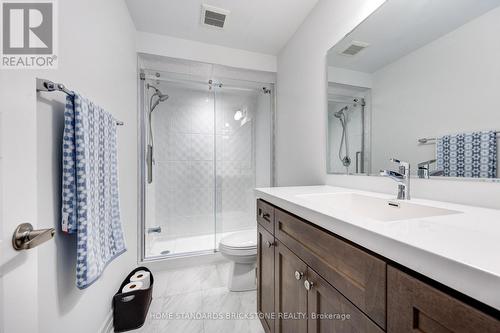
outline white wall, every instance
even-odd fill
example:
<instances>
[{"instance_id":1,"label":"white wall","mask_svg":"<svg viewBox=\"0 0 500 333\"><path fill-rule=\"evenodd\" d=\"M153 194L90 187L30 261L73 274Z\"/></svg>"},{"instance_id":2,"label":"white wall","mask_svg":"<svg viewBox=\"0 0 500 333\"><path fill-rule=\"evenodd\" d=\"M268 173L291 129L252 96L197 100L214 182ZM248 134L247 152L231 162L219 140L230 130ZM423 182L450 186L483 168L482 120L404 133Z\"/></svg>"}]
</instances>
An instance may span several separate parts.
<instances>
[{"instance_id":1,"label":"white wall","mask_svg":"<svg viewBox=\"0 0 500 333\"><path fill-rule=\"evenodd\" d=\"M330 66L327 67L328 82L332 82L359 87L371 88L373 84L373 79L372 74Z\"/></svg>"},{"instance_id":2,"label":"white wall","mask_svg":"<svg viewBox=\"0 0 500 333\"><path fill-rule=\"evenodd\" d=\"M423 137L433 137L464 132L487 130L500 130L500 114L498 104L498 95L500 84L500 44L491 42L497 40L500 29L500 8L497 8L383 68L373 74L373 120L372 127L373 149L373 170L394 167L388 160L393 157L408 161L413 165L416 174L416 165L421 162L435 158L435 144L425 145L417 145L417 139Z\"/></svg>"},{"instance_id":3,"label":"white wall","mask_svg":"<svg viewBox=\"0 0 500 333\"><path fill-rule=\"evenodd\" d=\"M325 180L326 168L326 141L327 77L326 54L328 50L346 34L371 13L382 1L355 0L351 1L331 0L320 0L278 56L277 111L276 165L278 186L323 184Z\"/></svg>"},{"instance_id":4,"label":"white wall","mask_svg":"<svg viewBox=\"0 0 500 333\"><path fill-rule=\"evenodd\" d=\"M220 46L162 35L143 32L137 32L137 52L169 57L196 61L262 71L276 72L277 67L276 63L277 61L276 56Z\"/></svg>"},{"instance_id":5,"label":"white wall","mask_svg":"<svg viewBox=\"0 0 500 333\"><path fill-rule=\"evenodd\" d=\"M38 307L38 327L30 327L37 319L20 318L18 331L49 332L96 332L111 309L111 299L125 274L136 265L137 188L136 177L137 156L136 151L137 63L135 44L135 30L124 2L120 0L99 1L95 0L59 0L59 68L55 70L20 70L0 71L0 108L5 114L2 130L3 147L18 164L17 168L26 168L25 178L12 179L8 182L18 182L25 198L25 211L32 212L33 216L17 214L13 223L28 221L41 228L54 227L58 230L54 240L26 253L27 258L37 261L34 279L38 282L38 290L33 290L32 299L21 299L6 306L14 310L33 305ZM58 82L62 82L92 99L126 124L118 129L118 150L122 218L128 251L112 262L98 281L85 290L78 290L75 285L75 270L76 248L75 236L61 235L60 228L61 136L64 101L64 95L56 92L35 94L35 77L42 77ZM8 121L14 117L24 117L27 125L23 128L8 129ZM13 177L13 166L9 165L4 177ZM13 319L15 314L10 312L6 317ZM15 188L11 184L3 190ZM17 332L11 328L7 332ZM14 198L18 194L10 193ZM4 204L11 204L4 199Z\"/></svg>"}]
</instances>

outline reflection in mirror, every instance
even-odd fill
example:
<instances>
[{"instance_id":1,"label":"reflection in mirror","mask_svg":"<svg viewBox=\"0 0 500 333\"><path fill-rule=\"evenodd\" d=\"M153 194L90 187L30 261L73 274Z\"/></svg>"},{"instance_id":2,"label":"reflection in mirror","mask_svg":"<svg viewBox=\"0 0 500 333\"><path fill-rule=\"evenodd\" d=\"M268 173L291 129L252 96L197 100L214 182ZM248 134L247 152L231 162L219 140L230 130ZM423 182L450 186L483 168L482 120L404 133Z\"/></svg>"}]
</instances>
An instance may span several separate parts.
<instances>
[{"instance_id":1,"label":"reflection in mirror","mask_svg":"<svg viewBox=\"0 0 500 333\"><path fill-rule=\"evenodd\" d=\"M500 0L420 0L390 0L328 51L328 161L327 170L331 173L358 173L377 174L380 169L395 169L389 158L395 158L410 162L412 174L421 178L450 177L491 179L497 177L498 142L497 135L500 130L500 109L498 99L500 88L500 46L498 33L500 29Z\"/></svg>"},{"instance_id":2,"label":"reflection in mirror","mask_svg":"<svg viewBox=\"0 0 500 333\"><path fill-rule=\"evenodd\" d=\"M333 83L328 86L328 142L330 154L328 156L328 171L331 173L345 173L349 174L366 172L365 165L368 165L369 152L366 148L368 139L366 129L369 125L367 114L366 101L369 100L369 90L367 89Z\"/></svg>"}]
</instances>

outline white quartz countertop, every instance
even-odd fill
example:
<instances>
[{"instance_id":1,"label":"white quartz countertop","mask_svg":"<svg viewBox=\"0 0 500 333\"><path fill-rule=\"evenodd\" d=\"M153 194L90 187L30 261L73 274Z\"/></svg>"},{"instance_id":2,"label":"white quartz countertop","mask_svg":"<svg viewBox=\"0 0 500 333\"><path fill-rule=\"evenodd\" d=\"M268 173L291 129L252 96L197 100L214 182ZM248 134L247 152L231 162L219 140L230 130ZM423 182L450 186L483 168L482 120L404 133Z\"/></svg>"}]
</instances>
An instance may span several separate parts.
<instances>
[{"instance_id":1,"label":"white quartz countertop","mask_svg":"<svg viewBox=\"0 0 500 333\"><path fill-rule=\"evenodd\" d=\"M500 210L489 209L421 199L411 199L411 203L453 210L460 212L456 214L392 221L381 221L352 214L348 211L329 208L323 204L315 203L313 199L300 196L307 194L324 194L347 192L393 200L394 196L385 194L328 186L303 186L295 187L256 188L256 196L355 243L484 303L500 311Z\"/></svg>"}]
</instances>

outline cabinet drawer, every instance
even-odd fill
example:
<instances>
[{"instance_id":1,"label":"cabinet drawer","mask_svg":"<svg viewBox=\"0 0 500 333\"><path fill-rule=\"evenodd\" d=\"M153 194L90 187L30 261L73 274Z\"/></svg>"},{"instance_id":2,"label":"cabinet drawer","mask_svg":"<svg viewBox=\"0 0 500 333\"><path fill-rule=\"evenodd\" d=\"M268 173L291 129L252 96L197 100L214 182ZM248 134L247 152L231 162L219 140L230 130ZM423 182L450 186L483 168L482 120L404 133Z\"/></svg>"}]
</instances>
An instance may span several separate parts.
<instances>
[{"instance_id":1,"label":"cabinet drawer","mask_svg":"<svg viewBox=\"0 0 500 333\"><path fill-rule=\"evenodd\" d=\"M269 232L274 235L274 222L275 210L273 206L258 198L257 203L257 222L263 226Z\"/></svg>"},{"instance_id":2,"label":"cabinet drawer","mask_svg":"<svg viewBox=\"0 0 500 333\"><path fill-rule=\"evenodd\" d=\"M387 270L388 286L388 318L387 331L396 333L403 332L424 332L429 333L464 332L476 332L487 333L500 332L500 321L487 315L415 278L389 265Z\"/></svg>"},{"instance_id":3,"label":"cabinet drawer","mask_svg":"<svg viewBox=\"0 0 500 333\"><path fill-rule=\"evenodd\" d=\"M386 263L362 250L288 213L276 208L275 213L275 233L277 238L295 253L312 268L369 317L381 327L385 329L386 321Z\"/></svg>"}]
</instances>

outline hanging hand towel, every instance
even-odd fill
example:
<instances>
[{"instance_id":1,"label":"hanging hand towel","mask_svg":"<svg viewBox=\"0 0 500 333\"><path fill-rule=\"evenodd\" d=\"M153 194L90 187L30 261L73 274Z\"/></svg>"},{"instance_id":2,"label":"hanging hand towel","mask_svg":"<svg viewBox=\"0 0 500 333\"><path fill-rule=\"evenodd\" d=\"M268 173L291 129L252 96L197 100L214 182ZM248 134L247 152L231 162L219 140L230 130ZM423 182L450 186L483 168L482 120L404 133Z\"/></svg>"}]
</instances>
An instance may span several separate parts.
<instances>
[{"instance_id":1,"label":"hanging hand towel","mask_svg":"<svg viewBox=\"0 0 500 333\"><path fill-rule=\"evenodd\" d=\"M77 233L76 286L81 289L88 287L101 275L107 264L122 253L126 251L122 226L120 219L117 165L116 120L108 113L82 96L77 94L67 97L64 116L63 151L62 208L62 230L66 233Z\"/></svg>"},{"instance_id":2,"label":"hanging hand towel","mask_svg":"<svg viewBox=\"0 0 500 333\"><path fill-rule=\"evenodd\" d=\"M497 178L497 140L495 131L465 133L453 135L448 135L437 138L436 149L437 169L444 171L444 176L457 177L492 178Z\"/></svg>"}]
</instances>

